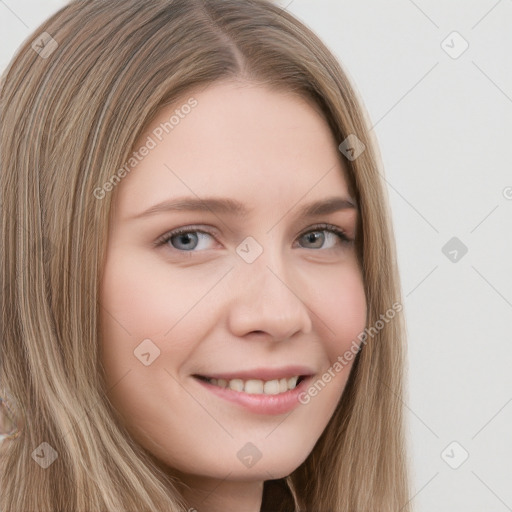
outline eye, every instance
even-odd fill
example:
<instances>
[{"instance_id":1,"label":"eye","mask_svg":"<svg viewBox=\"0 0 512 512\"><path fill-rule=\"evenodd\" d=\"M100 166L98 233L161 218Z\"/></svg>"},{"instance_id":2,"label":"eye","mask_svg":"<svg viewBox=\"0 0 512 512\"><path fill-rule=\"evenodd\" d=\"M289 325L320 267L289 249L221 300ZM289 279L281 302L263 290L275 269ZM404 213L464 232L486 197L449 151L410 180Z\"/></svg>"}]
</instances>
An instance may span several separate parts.
<instances>
[{"instance_id":1,"label":"eye","mask_svg":"<svg viewBox=\"0 0 512 512\"><path fill-rule=\"evenodd\" d=\"M191 251L197 248L201 241L208 237L213 237L213 234L203 230L200 230L191 227L187 228L180 228L166 234L155 242L156 247L171 243L174 249L187 252ZM198 236L199 234L203 236Z\"/></svg>"},{"instance_id":2,"label":"eye","mask_svg":"<svg viewBox=\"0 0 512 512\"><path fill-rule=\"evenodd\" d=\"M168 245L171 250L174 249L180 252L198 252L194 249L202 250L206 250L210 248L204 246L207 241L208 237L215 239L213 233L192 227L188 227L177 229L165 234L153 244L158 247ZM354 241L348 237L342 229L330 224L320 224L301 234L298 239L315 245L312 247L301 247L308 249L335 249L337 244L342 246L350 244ZM328 247L323 247L326 241L331 242ZM325 233L329 234L326 237Z\"/></svg>"},{"instance_id":3,"label":"eye","mask_svg":"<svg viewBox=\"0 0 512 512\"><path fill-rule=\"evenodd\" d=\"M336 244L345 245L352 243L354 241L348 237L342 229L330 224L320 224L302 234L299 238L299 240L306 239L306 242L316 244L315 249L321 248L328 249L335 249ZM333 242L329 247L323 247L324 243L327 239ZM324 233L328 233L327 238ZM311 248L310 246L305 248Z\"/></svg>"}]
</instances>

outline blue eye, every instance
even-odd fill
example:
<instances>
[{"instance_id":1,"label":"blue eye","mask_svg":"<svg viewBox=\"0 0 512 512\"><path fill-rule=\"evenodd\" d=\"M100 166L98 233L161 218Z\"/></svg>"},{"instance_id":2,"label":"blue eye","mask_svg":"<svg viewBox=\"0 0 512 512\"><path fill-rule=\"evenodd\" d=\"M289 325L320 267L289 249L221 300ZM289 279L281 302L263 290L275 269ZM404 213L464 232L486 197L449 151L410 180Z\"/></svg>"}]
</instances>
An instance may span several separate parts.
<instances>
[{"instance_id":1,"label":"blue eye","mask_svg":"<svg viewBox=\"0 0 512 512\"><path fill-rule=\"evenodd\" d=\"M177 247L172 243L174 249L182 251L190 251L197 248L199 241L205 237L213 236L211 233L199 230L193 229L180 228L164 236L164 238L158 242L158 245L162 245L167 244L173 240L178 243L182 247ZM198 234L202 235L204 236L198 236Z\"/></svg>"},{"instance_id":2,"label":"blue eye","mask_svg":"<svg viewBox=\"0 0 512 512\"><path fill-rule=\"evenodd\" d=\"M316 245L314 248L334 249L337 242L341 242L343 245L351 243L353 241L348 238L343 230L332 225L326 224L317 226L312 230L310 230L300 236L300 239L305 238L311 243L315 243L320 242L320 246ZM330 239L332 240L334 247L323 247L325 241ZM329 236L325 237L325 233L329 233ZM321 237L317 235L322 234Z\"/></svg>"},{"instance_id":3,"label":"blue eye","mask_svg":"<svg viewBox=\"0 0 512 512\"><path fill-rule=\"evenodd\" d=\"M215 238L213 234L207 231L196 229L192 227L180 228L166 234L155 242L155 246L169 245L171 250L176 250L182 252L196 252L202 241L210 237ZM302 248L322 249L327 250L332 249L336 249L336 245L347 245L354 241L346 236L345 232L341 229L333 225L327 224L322 224L313 227L299 236L299 240L305 239L307 243L317 244L313 247L304 247ZM331 240L333 244L329 247L324 247L325 242ZM209 247L203 247L198 250L205 250ZM327 237L324 233L328 233Z\"/></svg>"}]
</instances>

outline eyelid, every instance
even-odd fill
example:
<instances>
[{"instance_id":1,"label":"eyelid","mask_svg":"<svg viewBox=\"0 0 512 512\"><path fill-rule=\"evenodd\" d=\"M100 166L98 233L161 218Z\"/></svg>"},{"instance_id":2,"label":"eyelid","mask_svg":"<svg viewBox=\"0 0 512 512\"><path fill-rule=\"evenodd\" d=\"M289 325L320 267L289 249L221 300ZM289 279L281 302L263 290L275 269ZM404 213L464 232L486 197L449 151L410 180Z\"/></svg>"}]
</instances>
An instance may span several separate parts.
<instances>
[{"instance_id":1,"label":"eyelid","mask_svg":"<svg viewBox=\"0 0 512 512\"><path fill-rule=\"evenodd\" d=\"M212 227L212 231L203 227L191 225L189 226L185 226L174 229L169 231L165 233L152 243L157 247L164 244L168 242L171 237L176 236L183 233L193 232L197 232L206 234L210 235L216 239L213 228ZM185 250L181 252L186 252Z\"/></svg>"}]
</instances>

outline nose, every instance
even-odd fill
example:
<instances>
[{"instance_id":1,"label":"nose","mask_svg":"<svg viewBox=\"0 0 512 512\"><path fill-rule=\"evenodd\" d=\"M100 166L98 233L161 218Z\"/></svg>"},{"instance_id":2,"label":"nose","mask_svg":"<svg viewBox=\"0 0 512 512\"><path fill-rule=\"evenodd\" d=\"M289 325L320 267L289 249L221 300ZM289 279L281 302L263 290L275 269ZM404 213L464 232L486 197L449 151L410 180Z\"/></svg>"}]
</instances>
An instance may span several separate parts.
<instances>
[{"instance_id":1,"label":"nose","mask_svg":"<svg viewBox=\"0 0 512 512\"><path fill-rule=\"evenodd\" d=\"M258 259L250 264L240 262L233 275L229 293L231 299L228 306L228 325L234 336L243 337L250 333L266 334L272 339L277 341L287 339L300 332L308 334L312 330L311 311L303 301L306 290L294 280L290 271L285 271L286 264L276 258L266 258L265 251Z\"/></svg>"}]
</instances>

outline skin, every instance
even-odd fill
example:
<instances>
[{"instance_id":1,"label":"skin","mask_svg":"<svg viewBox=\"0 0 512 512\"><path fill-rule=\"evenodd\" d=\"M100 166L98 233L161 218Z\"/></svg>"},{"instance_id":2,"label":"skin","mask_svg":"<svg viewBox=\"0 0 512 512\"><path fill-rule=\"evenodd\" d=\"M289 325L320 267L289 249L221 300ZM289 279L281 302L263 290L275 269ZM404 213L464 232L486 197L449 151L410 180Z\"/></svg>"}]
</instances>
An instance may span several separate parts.
<instances>
[{"instance_id":1,"label":"skin","mask_svg":"<svg viewBox=\"0 0 512 512\"><path fill-rule=\"evenodd\" d=\"M366 307L362 276L353 243L344 243L337 235L315 227L318 223L330 223L342 229L351 240L356 236L357 209L346 209L309 219L296 216L302 205L336 195L351 199L338 147L323 116L304 98L243 82L218 82L194 92L198 104L117 186L101 283L101 356L108 384L109 397L135 439L183 483L181 490L188 504L199 511L218 512L228 510L259 512L264 480L288 476L306 459L332 416L346 384L353 360L307 404L300 404L290 413L275 415L256 414L210 393L192 375L230 372L235 370L303 364L313 369L318 379L342 355L365 327ZM224 197L239 200L251 210L246 217L225 213L170 211L132 218L159 202L181 196ZM235 249L250 235L264 250L252 264L241 258ZM148 367L133 354L143 339L150 339L161 353ZM157 247L152 243L178 227L212 230L212 235L194 232ZM154 129L187 100L160 111L135 146L140 147ZM249 442L257 446L262 458L249 468L236 455Z\"/></svg>"}]
</instances>

